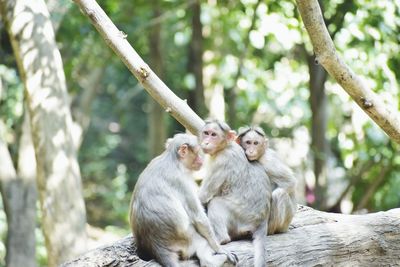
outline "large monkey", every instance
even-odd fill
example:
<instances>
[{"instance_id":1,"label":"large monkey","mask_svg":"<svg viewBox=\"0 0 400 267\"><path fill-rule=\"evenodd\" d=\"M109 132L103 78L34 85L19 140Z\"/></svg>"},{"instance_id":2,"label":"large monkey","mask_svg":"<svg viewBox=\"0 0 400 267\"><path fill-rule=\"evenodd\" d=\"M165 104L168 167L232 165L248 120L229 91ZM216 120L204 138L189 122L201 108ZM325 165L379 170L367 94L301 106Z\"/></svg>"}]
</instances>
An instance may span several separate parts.
<instances>
[{"instance_id":1,"label":"large monkey","mask_svg":"<svg viewBox=\"0 0 400 267\"><path fill-rule=\"evenodd\" d=\"M221 266L227 259L236 263L235 255L225 252L217 242L212 228L197 195L195 183L191 176L191 170L199 170L202 165L202 159L199 154L200 147L195 136L186 134L177 134L166 142L166 150L160 155L152 160L140 175L132 195L130 221L133 233L136 239L139 256L145 259L155 258L162 266L175 267L180 266L179 259L186 259L194 255L199 258L201 266Z\"/></svg>"},{"instance_id":2,"label":"large monkey","mask_svg":"<svg viewBox=\"0 0 400 267\"><path fill-rule=\"evenodd\" d=\"M276 189L273 190L272 195L271 209L268 226L268 234L286 232L296 211L297 207L295 196L296 179L292 171L285 163L281 161L273 150L268 147L268 140L265 133L262 128L257 126L253 127L243 127L239 129L237 140L244 150L248 160L252 162L257 161L261 163Z\"/></svg>"},{"instance_id":3,"label":"large monkey","mask_svg":"<svg viewBox=\"0 0 400 267\"><path fill-rule=\"evenodd\" d=\"M255 250L254 261L255 266L265 266L266 262L266 232L270 208L271 194L271 188L269 179L261 164L257 162L251 163L248 161L243 150L235 141L235 134L226 123L215 121L207 121L201 132L200 138L203 151L210 155L210 165L207 171L207 174L200 188L199 195L201 202L207 206L207 211L210 222L213 227L218 241L222 244L241 238L244 236L252 235Z\"/></svg>"}]
</instances>

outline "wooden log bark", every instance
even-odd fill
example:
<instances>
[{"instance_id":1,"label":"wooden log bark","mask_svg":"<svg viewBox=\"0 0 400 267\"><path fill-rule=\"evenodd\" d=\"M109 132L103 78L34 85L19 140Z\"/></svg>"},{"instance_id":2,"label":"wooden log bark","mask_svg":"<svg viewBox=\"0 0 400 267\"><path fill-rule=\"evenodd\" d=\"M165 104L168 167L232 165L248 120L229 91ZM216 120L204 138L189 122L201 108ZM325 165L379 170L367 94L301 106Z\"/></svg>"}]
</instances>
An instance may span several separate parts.
<instances>
[{"instance_id":1,"label":"wooden log bark","mask_svg":"<svg viewBox=\"0 0 400 267\"><path fill-rule=\"evenodd\" d=\"M268 259L267 266L400 266L400 208L387 211L362 215L347 215L322 212L303 206L299 206L297 213L287 233L268 236L268 248L267 253ZM112 244L90 251L76 259L62 265L63 267L96 266L131 266L135 267L148 266L159 266L155 261L146 262L138 258L135 252L136 248L133 236L128 236ZM238 266L253 266L253 248L251 242L247 240L230 242L224 247L235 252L240 260ZM182 266L198 266L195 260L183 262Z\"/></svg>"}]
</instances>

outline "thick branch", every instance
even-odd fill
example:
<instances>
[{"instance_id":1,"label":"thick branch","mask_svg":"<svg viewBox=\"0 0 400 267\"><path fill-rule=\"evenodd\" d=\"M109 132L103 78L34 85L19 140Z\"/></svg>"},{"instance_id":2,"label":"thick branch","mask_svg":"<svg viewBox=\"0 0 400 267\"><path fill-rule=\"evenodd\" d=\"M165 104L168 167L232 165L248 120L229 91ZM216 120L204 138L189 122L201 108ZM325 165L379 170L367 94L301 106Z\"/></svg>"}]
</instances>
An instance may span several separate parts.
<instances>
[{"instance_id":1,"label":"thick branch","mask_svg":"<svg viewBox=\"0 0 400 267\"><path fill-rule=\"evenodd\" d=\"M196 134L200 130L204 123L202 119L188 106L186 102L175 95L159 78L149 67L137 53L126 39L126 34L118 29L97 3L95 0L74 0L79 6L84 14L89 17L92 23L96 28L108 44L120 58L148 92L156 101L180 123L191 132Z\"/></svg>"},{"instance_id":2,"label":"thick branch","mask_svg":"<svg viewBox=\"0 0 400 267\"><path fill-rule=\"evenodd\" d=\"M356 74L341 60L336 52L335 48L324 22L320 7L317 0L296 0L303 21L309 35L316 55L316 59L327 71L343 88L366 113L384 130L389 137L400 144L400 114L394 107L386 107L385 103L372 90L368 88Z\"/></svg>"},{"instance_id":3,"label":"thick branch","mask_svg":"<svg viewBox=\"0 0 400 267\"><path fill-rule=\"evenodd\" d=\"M304 206L300 206L292 223L291 228L287 233L268 236L267 266L369 266L373 265L392 266L398 263L400 248L400 209L394 209L389 211L363 215L346 215L321 212ZM64 264L63 267L96 266L160 266L154 262L149 263L141 260L135 254L135 244L132 237L126 237L113 244L96 249L85 254L73 261ZM239 266L253 266L253 247L249 241L235 241L224 246L228 249L235 251L239 258ZM184 262L183 266L197 266L194 260L188 262Z\"/></svg>"}]
</instances>

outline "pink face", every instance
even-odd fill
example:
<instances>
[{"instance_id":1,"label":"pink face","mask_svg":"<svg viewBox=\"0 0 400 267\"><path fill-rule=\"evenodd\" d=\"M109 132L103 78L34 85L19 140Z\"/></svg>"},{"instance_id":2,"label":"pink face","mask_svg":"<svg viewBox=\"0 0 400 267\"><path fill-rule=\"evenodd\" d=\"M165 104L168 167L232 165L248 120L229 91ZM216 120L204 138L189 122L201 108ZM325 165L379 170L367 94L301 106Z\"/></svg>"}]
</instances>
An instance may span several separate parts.
<instances>
[{"instance_id":1,"label":"pink face","mask_svg":"<svg viewBox=\"0 0 400 267\"><path fill-rule=\"evenodd\" d=\"M190 148L187 144L183 144L179 149L178 153L180 157L180 159L183 164L187 169L196 171L200 169L201 168L203 164L203 160L201 152L201 147L198 145L192 148Z\"/></svg>"},{"instance_id":2,"label":"pink face","mask_svg":"<svg viewBox=\"0 0 400 267\"><path fill-rule=\"evenodd\" d=\"M191 165L190 169L193 170L198 170L202 167L203 163L203 158L201 154L201 148L200 146L196 146L192 151L193 152L191 158Z\"/></svg>"},{"instance_id":3,"label":"pink face","mask_svg":"<svg viewBox=\"0 0 400 267\"><path fill-rule=\"evenodd\" d=\"M206 125L205 126L201 133L200 140L201 144L200 142L201 147L205 153L212 155L214 155L222 148L220 147L224 147L225 137L224 133L216 123L210 123Z\"/></svg>"},{"instance_id":4,"label":"pink face","mask_svg":"<svg viewBox=\"0 0 400 267\"><path fill-rule=\"evenodd\" d=\"M241 145L244 150L248 160L252 161L257 160L264 154L266 147L266 139L254 131L250 131L243 136L242 135L241 141Z\"/></svg>"}]
</instances>

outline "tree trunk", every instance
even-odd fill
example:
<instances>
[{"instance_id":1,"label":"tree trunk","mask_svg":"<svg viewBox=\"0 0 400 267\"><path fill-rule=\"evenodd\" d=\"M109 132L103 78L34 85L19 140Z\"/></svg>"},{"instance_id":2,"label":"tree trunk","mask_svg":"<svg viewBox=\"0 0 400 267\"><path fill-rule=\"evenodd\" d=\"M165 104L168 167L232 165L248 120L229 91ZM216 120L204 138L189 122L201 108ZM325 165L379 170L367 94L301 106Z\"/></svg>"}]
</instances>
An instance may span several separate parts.
<instances>
[{"instance_id":1,"label":"tree trunk","mask_svg":"<svg viewBox=\"0 0 400 267\"><path fill-rule=\"evenodd\" d=\"M327 161L329 154L329 147L325 136L327 127L327 98L324 85L327 78L327 73L322 67L316 64L313 56L307 56L310 79L309 83L310 85L310 96L309 101L312 113L311 132L311 139L312 137L311 148L313 153L314 163L315 187L316 201L315 206L319 209L324 209L326 206L327 178L328 173L327 170Z\"/></svg>"},{"instance_id":2,"label":"tree trunk","mask_svg":"<svg viewBox=\"0 0 400 267\"><path fill-rule=\"evenodd\" d=\"M191 4L192 20L192 34L191 41L189 46L188 67L188 72L193 74L195 79L195 88L189 92L188 103L194 110L198 114L202 117L206 115L205 100L204 96L203 73L203 41L201 17L201 4L200 0L196 0Z\"/></svg>"},{"instance_id":3,"label":"tree trunk","mask_svg":"<svg viewBox=\"0 0 400 267\"><path fill-rule=\"evenodd\" d=\"M165 112L159 104L149 95L147 100L149 109L148 118L148 126L149 136L148 140L149 144L149 156L152 158L157 155L161 153L164 149L164 145L167 135L166 119ZM164 72L162 55L161 48L161 22L159 21L153 25L150 31L150 64L159 77L163 78L163 72ZM152 0L153 12L153 17L157 18L161 15L160 4L159 0Z\"/></svg>"},{"instance_id":4,"label":"tree trunk","mask_svg":"<svg viewBox=\"0 0 400 267\"><path fill-rule=\"evenodd\" d=\"M104 77L105 70L106 68L104 64L100 64L91 57L87 61L89 71L85 72L88 76L79 76L78 80L79 84L82 88L82 92L77 96L75 98L71 107L74 120L74 125L73 138L76 150L78 152L82 143L86 132L90 125L91 117L92 104L98 92L100 91L102 78ZM109 53L104 54L102 59L106 61L109 57Z\"/></svg>"},{"instance_id":5,"label":"tree trunk","mask_svg":"<svg viewBox=\"0 0 400 267\"><path fill-rule=\"evenodd\" d=\"M376 266L394 266L399 263L400 243L400 209L395 209L385 212L363 215L346 215L321 212L304 206L300 206L295 216L288 232L267 237L267 266ZM153 261L147 263L137 257L134 239L130 236L124 238L113 244L101 247L89 252L74 260L63 265L63 267L104 266L160 266ZM253 266L253 247L250 241L235 241L223 246L227 249L234 251L239 259L239 267ZM195 260L183 262L182 266L198 266Z\"/></svg>"},{"instance_id":6,"label":"tree trunk","mask_svg":"<svg viewBox=\"0 0 400 267\"><path fill-rule=\"evenodd\" d=\"M226 93L227 109L227 116L229 125L233 128L240 127L237 124L237 99L238 89L237 87L238 81L241 76L245 57L249 53L250 43L250 36L251 32L255 29L257 16L257 10L262 0L258 0L255 5L252 19L251 24L243 41L243 47L244 47L239 56L237 71L233 79L233 87L228 89Z\"/></svg>"},{"instance_id":7,"label":"tree trunk","mask_svg":"<svg viewBox=\"0 0 400 267\"><path fill-rule=\"evenodd\" d=\"M58 30L65 15L68 11L72 4L70 1L66 0L46 0L47 7L49 12L51 16L51 20L55 34Z\"/></svg>"},{"instance_id":8,"label":"tree trunk","mask_svg":"<svg viewBox=\"0 0 400 267\"><path fill-rule=\"evenodd\" d=\"M16 171L6 144L0 136L0 177L2 198L7 218L6 261L7 267L18 267L22 266L29 267L35 267L35 238L36 216L36 201L37 197L35 176L36 172L35 156L32 142L28 115L25 114L22 130L22 134L19 146L18 175ZM3 132L2 125L0 121L0 132Z\"/></svg>"},{"instance_id":9,"label":"tree trunk","mask_svg":"<svg viewBox=\"0 0 400 267\"><path fill-rule=\"evenodd\" d=\"M217 84L212 90L212 94L209 96L209 100L207 101L209 104L209 117L223 121L225 121L225 105L224 94L224 90L222 85Z\"/></svg>"},{"instance_id":10,"label":"tree trunk","mask_svg":"<svg viewBox=\"0 0 400 267\"><path fill-rule=\"evenodd\" d=\"M86 233L85 229L86 215L81 186L81 178L71 131L72 123L66 86L61 57L56 45L54 33L46 6L43 0L1 0L1 7L4 20L11 39L19 71L24 82L26 98L31 120L31 126L37 164L37 172L38 188L42 211L42 222L48 255L48 266L55 266L68 259L81 253L86 250Z\"/></svg>"},{"instance_id":11,"label":"tree trunk","mask_svg":"<svg viewBox=\"0 0 400 267\"><path fill-rule=\"evenodd\" d=\"M310 37L316 57L317 62L321 64L327 71L342 87L353 99L386 133L390 138L400 144L400 114L395 107L390 107L385 104L380 97L364 84L362 80L342 61L336 51L335 47L327 29L323 18L319 4L317 0L296 0L297 5L305 26Z\"/></svg>"}]
</instances>

